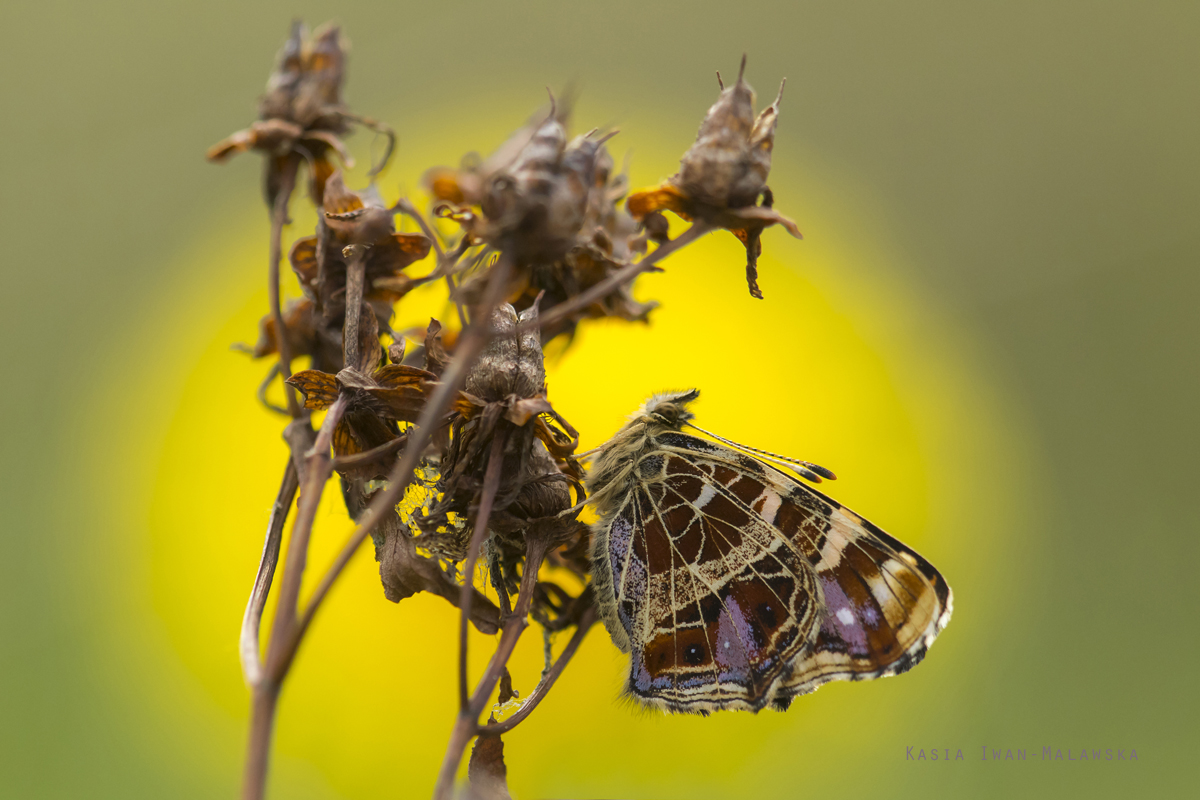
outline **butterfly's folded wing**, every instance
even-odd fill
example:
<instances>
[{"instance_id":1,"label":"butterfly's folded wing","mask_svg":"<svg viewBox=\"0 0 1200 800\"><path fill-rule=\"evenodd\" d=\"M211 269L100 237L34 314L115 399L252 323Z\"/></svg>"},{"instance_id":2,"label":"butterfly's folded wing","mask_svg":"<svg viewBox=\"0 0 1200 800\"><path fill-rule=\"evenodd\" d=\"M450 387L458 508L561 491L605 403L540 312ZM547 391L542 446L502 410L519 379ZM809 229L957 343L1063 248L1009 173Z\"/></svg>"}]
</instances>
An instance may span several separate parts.
<instances>
[{"instance_id":1,"label":"butterfly's folded wing","mask_svg":"<svg viewBox=\"0 0 1200 800\"><path fill-rule=\"evenodd\" d=\"M791 656L810 640L817 621L815 572L797 560L801 557L763 521L742 507L689 458L665 453L644 458L638 465L640 479L607 526L597 531L596 576L602 611L616 643L632 653L628 692L639 701L677 711L701 712L722 708L760 709L772 698L774 688L790 667Z\"/></svg>"},{"instance_id":2,"label":"butterfly's folded wing","mask_svg":"<svg viewBox=\"0 0 1200 800\"><path fill-rule=\"evenodd\" d=\"M815 639L794 662L778 689L779 698L788 698L813 691L822 684L835 680L863 680L903 673L920 662L938 634L948 623L952 610L952 594L945 580L927 560L867 521L836 504L815 568L824 599L824 611ZM833 503L809 487L800 489Z\"/></svg>"},{"instance_id":3,"label":"butterfly's folded wing","mask_svg":"<svg viewBox=\"0 0 1200 800\"><path fill-rule=\"evenodd\" d=\"M837 679L860 680L901 673L916 664L948 621L953 603L949 587L937 570L915 552L828 497L749 456L698 437L672 432L658 437L659 450L646 455L638 466L641 481L611 528L620 527L626 544L619 562L611 558L621 625L633 652L629 692L644 701L688 711L728 708L758 709L771 702L784 707L790 698Z\"/></svg>"}]
</instances>

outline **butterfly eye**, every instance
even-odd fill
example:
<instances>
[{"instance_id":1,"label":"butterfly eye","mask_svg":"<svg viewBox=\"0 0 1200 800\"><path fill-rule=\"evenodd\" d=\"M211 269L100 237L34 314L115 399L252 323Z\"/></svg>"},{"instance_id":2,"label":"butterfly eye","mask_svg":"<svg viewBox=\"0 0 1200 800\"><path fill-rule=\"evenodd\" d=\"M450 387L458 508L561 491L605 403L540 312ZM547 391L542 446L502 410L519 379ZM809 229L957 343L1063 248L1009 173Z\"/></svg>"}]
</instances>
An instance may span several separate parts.
<instances>
[{"instance_id":1,"label":"butterfly eye","mask_svg":"<svg viewBox=\"0 0 1200 800\"><path fill-rule=\"evenodd\" d=\"M674 427L678 425L679 415L679 409L672 404L664 403L657 408L651 415L655 421L668 426Z\"/></svg>"}]
</instances>

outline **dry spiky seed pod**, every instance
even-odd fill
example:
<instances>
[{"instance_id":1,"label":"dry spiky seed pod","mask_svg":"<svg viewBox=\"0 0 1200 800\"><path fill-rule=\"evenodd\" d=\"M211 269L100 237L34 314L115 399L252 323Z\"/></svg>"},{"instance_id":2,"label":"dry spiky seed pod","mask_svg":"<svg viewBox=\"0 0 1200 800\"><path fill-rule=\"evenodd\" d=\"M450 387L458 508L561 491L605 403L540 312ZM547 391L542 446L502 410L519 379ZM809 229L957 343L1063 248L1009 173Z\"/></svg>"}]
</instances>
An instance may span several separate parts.
<instances>
[{"instance_id":1,"label":"dry spiky seed pod","mask_svg":"<svg viewBox=\"0 0 1200 800\"><path fill-rule=\"evenodd\" d=\"M238 153L253 149L263 152L266 157L264 188L268 208L273 208L282 186L284 173L304 160L311 166L310 195L318 206L322 200L325 182L334 169L329 157L334 152L347 167L354 163L341 140L352 117L342 108L341 87L344 73L345 51L339 27L328 23L322 26L310 37L303 22L296 20L291 35L278 55L276 66L269 79L266 92L259 102L259 121L219 142L207 151L209 161L221 162Z\"/></svg>"},{"instance_id":2,"label":"dry spiky seed pod","mask_svg":"<svg viewBox=\"0 0 1200 800\"><path fill-rule=\"evenodd\" d=\"M509 252L518 264L551 262L563 257L574 243L583 226L590 193L595 181L595 165L598 152L608 136L598 137L591 133L578 136L567 143L563 125L551 114L538 129L510 166L493 177L482 199L481 207L485 221L475 232L478 237L495 247Z\"/></svg>"},{"instance_id":3,"label":"dry spiky seed pod","mask_svg":"<svg viewBox=\"0 0 1200 800\"><path fill-rule=\"evenodd\" d=\"M364 270L363 298L372 305L380 324L386 326L392 315L392 305L423 280L410 278L402 273L405 268L429 255L431 241L420 233L395 233L394 209L386 207L373 186L362 192L353 192L346 187L339 170L328 179L317 235L298 239L292 248L290 260L304 290L314 301L328 324L340 326L345 313L347 269L353 259L362 258Z\"/></svg>"},{"instance_id":4,"label":"dry spiky seed pod","mask_svg":"<svg viewBox=\"0 0 1200 800\"><path fill-rule=\"evenodd\" d=\"M546 400L542 349L536 329L520 330L520 324L537 320L536 304L519 315L511 305L503 304L492 314L491 338L467 378L465 387L454 407L459 419L452 423L452 437L441 463L439 486L444 498L418 525L427 530L445 526L448 512L464 517L480 486L493 441L500 436L504 439L501 477L489 528L500 535L518 537L534 523L541 523L553 541L560 541L571 527L572 518L547 522L572 505L569 487L580 483L581 471L571 455L577 443L577 435Z\"/></svg>"},{"instance_id":5,"label":"dry spiky seed pod","mask_svg":"<svg viewBox=\"0 0 1200 800\"><path fill-rule=\"evenodd\" d=\"M700 219L712 225L730 230L743 242L747 251L747 281L752 297L763 298L757 283L757 259L761 252L760 235L763 229L781 223L794 237L801 238L800 231L792 220L773 210L773 197L767 184L783 83L774 102L754 118L754 92L744 80L745 60L743 56L736 84L726 89L718 76L723 91L702 122L695 142L681 159L679 172L659 186L632 193L628 202L629 211L638 220L665 208L686 219Z\"/></svg>"},{"instance_id":6,"label":"dry spiky seed pod","mask_svg":"<svg viewBox=\"0 0 1200 800\"><path fill-rule=\"evenodd\" d=\"M459 168L434 167L426 171L422 179L422 183L434 199L458 206L480 206L493 177L511 166L549 116L566 128L569 121L573 105L573 96L569 91L548 106L544 106L532 114L523 126L515 131L493 152L485 158L481 158L476 151L463 156Z\"/></svg>"},{"instance_id":7,"label":"dry spiky seed pod","mask_svg":"<svg viewBox=\"0 0 1200 800\"><path fill-rule=\"evenodd\" d=\"M619 271L634 252L637 223L619 204L628 190L626 175L613 172L613 160L604 144L616 131L601 135L595 130L567 141L563 117L552 110L535 125L525 127L506 142L505 166L493 164L486 173L437 171L426 176L434 195L478 205L478 214L463 207L445 214L461 222L467 237L508 253L517 263L507 297L519 309L528 308L540 294L555 306L581 294ZM656 304L635 301L627 284L620 284L603 297L542 329L543 342L564 333L571 335L582 319L614 316L633 321L645 321ZM457 297L469 306L478 305L487 275L478 272L465 280Z\"/></svg>"}]
</instances>

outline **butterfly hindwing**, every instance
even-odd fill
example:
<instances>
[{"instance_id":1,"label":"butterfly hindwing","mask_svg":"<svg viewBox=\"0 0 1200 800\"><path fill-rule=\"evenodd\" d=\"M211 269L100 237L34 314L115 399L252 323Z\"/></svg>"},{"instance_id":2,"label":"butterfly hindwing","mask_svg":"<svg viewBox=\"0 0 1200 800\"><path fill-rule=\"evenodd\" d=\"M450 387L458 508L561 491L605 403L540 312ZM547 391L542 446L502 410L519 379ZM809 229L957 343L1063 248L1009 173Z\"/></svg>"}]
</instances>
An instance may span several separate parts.
<instances>
[{"instance_id":1,"label":"butterfly hindwing","mask_svg":"<svg viewBox=\"0 0 1200 800\"><path fill-rule=\"evenodd\" d=\"M593 544L601 608L619 647L632 653L628 691L643 702L678 711L705 711L723 708L760 709L769 703L784 707L789 699L831 680L871 678L901 672L915 664L948 619L951 601L948 587L936 570L913 551L829 498L755 458L699 437L671 430L661 434L639 454L622 508L599 532Z\"/></svg>"}]
</instances>

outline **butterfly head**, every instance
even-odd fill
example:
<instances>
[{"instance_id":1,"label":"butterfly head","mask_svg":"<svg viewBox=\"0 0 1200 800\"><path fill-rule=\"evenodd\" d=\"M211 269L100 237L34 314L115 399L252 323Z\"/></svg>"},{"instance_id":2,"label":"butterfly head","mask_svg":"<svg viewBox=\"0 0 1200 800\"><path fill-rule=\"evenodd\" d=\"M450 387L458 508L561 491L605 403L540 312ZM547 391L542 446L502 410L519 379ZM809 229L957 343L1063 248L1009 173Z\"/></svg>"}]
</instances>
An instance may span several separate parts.
<instances>
[{"instance_id":1,"label":"butterfly head","mask_svg":"<svg viewBox=\"0 0 1200 800\"><path fill-rule=\"evenodd\" d=\"M644 420L676 430L682 429L683 425L693 419L695 415L687 409L688 405L697 399L699 395L699 389L693 389L685 392L676 392L657 394L648 399L634 416L633 420Z\"/></svg>"}]
</instances>

